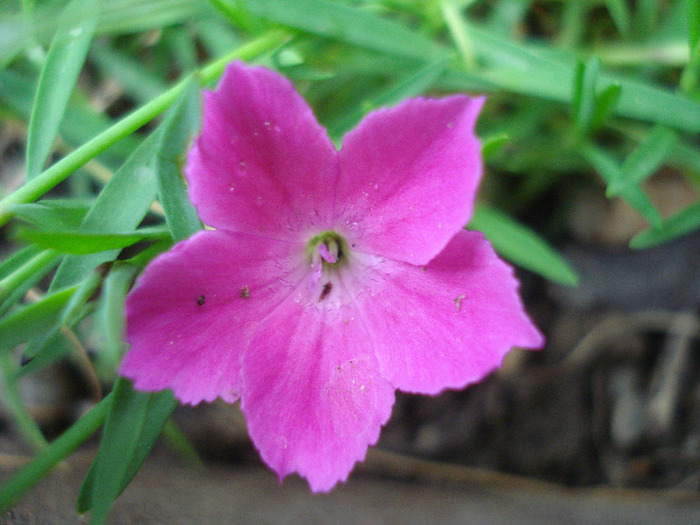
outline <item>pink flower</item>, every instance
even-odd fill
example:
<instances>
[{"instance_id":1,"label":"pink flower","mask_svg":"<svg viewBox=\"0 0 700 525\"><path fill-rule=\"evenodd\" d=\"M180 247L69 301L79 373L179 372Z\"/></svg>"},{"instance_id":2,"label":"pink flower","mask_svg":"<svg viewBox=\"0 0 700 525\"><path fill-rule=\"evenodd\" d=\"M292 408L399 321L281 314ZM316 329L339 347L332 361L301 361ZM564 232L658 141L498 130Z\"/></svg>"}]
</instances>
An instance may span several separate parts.
<instances>
[{"instance_id":1,"label":"pink flower","mask_svg":"<svg viewBox=\"0 0 700 525\"><path fill-rule=\"evenodd\" d=\"M141 391L172 389L181 402L192 404L221 398L229 403L241 399L251 438L266 463L282 478L293 471L305 477L314 491L327 491L346 478L353 466L378 439L380 428L390 416L395 390L429 394L474 383L496 368L512 346L539 348L544 341L523 310L512 269L499 259L481 233L462 230L470 218L481 171L480 146L473 129L484 99L455 96L439 100L415 99L369 114L360 125L346 136L341 150L337 151L291 83L271 70L230 64L217 90L205 93L203 130L189 154L186 171L191 198L203 221L217 230L201 231L151 262L127 299L127 339L131 346L120 369Z\"/></svg>"}]
</instances>

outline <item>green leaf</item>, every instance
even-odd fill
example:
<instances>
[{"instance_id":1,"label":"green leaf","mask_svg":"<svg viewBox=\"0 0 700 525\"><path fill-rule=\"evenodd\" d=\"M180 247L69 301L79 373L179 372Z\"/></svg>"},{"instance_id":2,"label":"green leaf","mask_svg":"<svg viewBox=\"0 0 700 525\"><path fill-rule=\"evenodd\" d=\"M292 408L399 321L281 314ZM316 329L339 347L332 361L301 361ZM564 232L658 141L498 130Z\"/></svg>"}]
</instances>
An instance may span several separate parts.
<instances>
[{"instance_id":1,"label":"green leaf","mask_svg":"<svg viewBox=\"0 0 700 525\"><path fill-rule=\"evenodd\" d=\"M685 0L686 10L686 20L688 24L688 39L689 47L691 50L700 43L700 0Z\"/></svg>"},{"instance_id":2,"label":"green leaf","mask_svg":"<svg viewBox=\"0 0 700 525\"><path fill-rule=\"evenodd\" d=\"M114 376L120 361L126 349L126 344L122 338L125 331L125 311L124 306L127 293L133 281L134 276L140 267L134 264L117 261L105 281L101 296L97 318L104 340L97 353L97 366L106 371L110 378Z\"/></svg>"},{"instance_id":3,"label":"green leaf","mask_svg":"<svg viewBox=\"0 0 700 525\"><path fill-rule=\"evenodd\" d=\"M28 180L33 178L42 171L50 153L58 132L60 123L79 74L83 66L97 22L100 2L96 0L73 0L65 9L62 22L55 36L42 71L37 90L27 138L27 147L26 172ZM91 13L91 16L77 18L76 13Z\"/></svg>"},{"instance_id":4,"label":"green leaf","mask_svg":"<svg viewBox=\"0 0 700 525\"><path fill-rule=\"evenodd\" d=\"M29 464L5 481L0 489L0 515L8 510L29 490L36 484L52 469L61 461L67 457L93 434L102 424L112 401L113 394L110 394L54 441L37 456L31 460Z\"/></svg>"},{"instance_id":5,"label":"green leaf","mask_svg":"<svg viewBox=\"0 0 700 525\"><path fill-rule=\"evenodd\" d=\"M634 209L640 213L650 224L656 228L661 227L661 218L651 202L639 186L633 184L621 186L618 195ZM594 146L586 146L581 150L583 155L592 165L604 180L608 186L617 180L621 180L625 177L621 172L620 166L604 151Z\"/></svg>"},{"instance_id":6,"label":"green leaf","mask_svg":"<svg viewBox=\"0 0 700 525\"><path fill-rule=\"evenodd\" d=\"M596 57L591 57L586 63L578 62L574 80L574 93L572 102L574 113L574 118L575 128L579 137L583 137L590 131L596 107L596 86L600 69L600 60Z\"/></svg>"},{"instance_id":7,"label":"green leaf","mask_svg":"<svg viewBox=\"0 0 700 525\"><path fill-rule=\"evenodd\" d=\"M481 205L476 207L468 228L481 231L490 240L497 252L505 258L550 280L564 285L575 286L578 281L578 277L574 269L552 248L541 238L530 229L520 224L501 212L491 207Z\"/></svg>"},{"instance_id":8,"label":"green leaf","mask_svg":"<svg viewBox=\"0 0 700 525\"><path fill-rule=\"evenodd\" d=\"M0 278L4 279L10 274L14 272L40 253L40 249L36 247L30 246L18 250L5 258L0 264Z\"/></svg>"},{"instance_id":9,"label":"green leaf","mask_svg":"<svg viewBox=\"0 0 700 525\"><path fill-rule=\"evenodd\" d=\"M45 229L63 229L68 230L75 229L80 225L89 209L90 205L84 201L80 200L60 199L46 199L37 203L19 204L11 205L7 208L18 218L21 218L38 227Z\"/></svg>"},{"instance_id":10,"label":"green leaf","mask_svg":"<svg viewBox=\"0 0 700 525\"><path fill-rule=\"evenodd\" d=\"M690 51L690 57L681 76L680 85L682 91L689 94L694 93L697 88L700 75L700 0L685 0L686 14L686 19L688 27L688 43Z\"/></svg>"},{"instance_id":11,"label":"green leaf","mask_svg":"<svg viewBox=\"0 0 700 525\"><path fill-rule=\"evenodd\" d=\"M691 232L700 228L700 202L690 206L673 216L665 220L659 229L648 229L641 232L634 236L630 242L630 247L636 249L642 249L658 245Z\"/></svg>"},{"instance_id":12,"label":"green leaf","mask_svg":"<svg viewBox=\"0 0 700 525\"><path fill-rule=\"evenodd\" d=\"M595 131L601 128L606 121L614 112L623 88L618 84L609 84L596 98L595 108L590 125L591 131Z\"/></svg>"},{"instance_id":13,"label":"green leaf","mask_svg":"<svg viewBox=\"0 0 700 525\"><path fill-rule=\"evenodd\" d=\"M554 52L545 48L517 43L472 25L470 32L478 59L485 63L485 68L469 74L454 70L444 77L446 86L450 89L473 88L475 79L481 83L481 89L490 91L505 90L544 99L570 103L573 96L572 86L577 60L572 56ZM649 83L645 83L622 75L601 71L599 75L598 86L601 92L613 85L619 85L621 90L618 101L614 108L615 114L642 120L692 132L700 132L700 104L690 98Z\"/></svg>"},{"instance_id":14,"label":"green leaf","mask_svg":"<svg viewBox=\"0 0 700 525\"><path fill-rule=\"evenodd\" d=\"M31 252L22 251L22 257L13 257L9 259L13 271L4 276L0 281L0 313L2 313L23 296L29 288L30 288L48 273L58 261L59 254L48 249L39 253L32 250ZM24 255L29 253L33 254L31 258L25 260ZM15 267L15 263L21 262L22 264ZM2 269L7 269L4 263Z\"/></svg>"},{"instance_id":15,"label":"green leaf","mask_svg":"<svg viewBox=\"0 0 700 525\"><path fill-rule=\"evenodd\" d=\"M13 355L8 352L0 352L0 370L1 374L0 385L0 390L3 396L3 403L18 430L26 443L37 452L45 449L48 444L39 426L27 408L22 395L22 390L18 380L17 370L18 366Z\"/></svg>"},{"instance_id":16,"label":"green leaf","mask_svg":"<svg viewBox=\"0 0 700 525\"><path fill-rule=\"evenodd\" d=\"M620 194L628 187L638 185L655 172L660 166L675 143L675 133L662 126L655 126L640 145L625 160L615 178L608 181L608 196L614 196Z\"/></svg>"},{"instance_id":17,"label":"green leaf","mask_svg":"<svg viewBox=\"0 0 700 525\"><path fill-rule=\"evenodd\" d=\"M61 344L56 340L62 327L71 327L85 316L92 308L91 302L95 297L104 278L109 269L108 265L103 265L95 270L75 288L68 301L61 311L59 316L54 321L46 323L43 327L30 337L29 342L24 351L24 357L31 360L22 367L21 373L26 374L38 370L62 357L66 346Z\"/></svg>"},{"instance_id":18,"label":"green leaf","mask_svg":"<svg viewBox=\"0 0 700 525\"><path fill-rule=\"evenodd\" d=\"M155 198L157 185L153 162L158 141L158 135L155 131L137 149L103 189L83 221L81 230L93 233L125 232L134 229L139 225ZM112 260L119 254L119 248L84 257L74 256L66 257L57 272L51 285L53 289L76 283L85 277L95 267L104 262Z\"/></svg>"},{"instance_id":19,"label":"green leaf","mask_svg":"<svg viewBox=\"0 0 700 525\"><path fill-rule=\"evenodd\" d=\"M62 253L76 254L80 255L91 254L113 250L119 250L142 241L159 240L169 236L168 232L160 227L154 228L144 228L133 232L113 233L103 233L39 230L26 228L18 229L15 235L18 239L35 244L42 248L55 250Z\"/></svg>"},{"instance_id":20,"label":"green leaf","mask_svg":"<svg viewBox=\"0 0 700 525\"><path fill-rule=\"evenodd\" d=\"M242 4L251 12L259 16L303 31L389 54L431 61L446 54L445 48L434 43L421 35L410 30L403 25L379 17L368 11L325 0L296 0L292 2L285 0L240 0ZM231 9L231 0L212 0L213 4L225 13Z\"/></svg>"},{"instance_id":21,"label":"green leaf","mask_svg":"<svg viewBox=\"0 0 700 525\"><path fill-rule=\"evenodd\" d=\"M92 510L91 523L96 524L104 523L114 500L118 497L131 480L143 463L176 405L176 401L171 392L149 393L138 392L133 389L130 382L120 377L115 384L113 393L114 399L104 427L103 435L99 451L82 484L77 507L80 513Z\"/></svg>"},{"instance_id":22,"label":"green leaf","mask_svg":"<svg viewBox=\"0 0 700 525\"><path fill-rule=\"evenodd\" d=\"M61 318L63 309L66 305L78 287L74 286L48 295L35 303L13 312L0 321L0 351L7 351L45 332L57 323Z\"/></svg>"},{"instance_id":23,"label":"green leaf","mask_svg":"<svg viewBox=\"0 0 700 525\"><path fill-rule=\"evenodd\" d=\"M192 79L186 85L180 97L168 114L161 127L160 137L156 147L155 168L157 175L159 197L164 209L167 222L173 237L176 241L185 239L203 228L197 213L188 196L181 169L188 145L200 127L200 92L197 84Z\"/></svg>"},{"instance_id":24,"label":"green leaf","mask_svg":"<svg viewBox=\"0 0 700 525\"><path fill-rule=\"evenodd\" d=\"M496 154L510 141L510 137L508 133L497 133L482 140L482 156L484 160L487 160Z\"/></svg>"},{"instance_id":25,"label":"green leaf","mask_svg":"<svg viewBox=\"0 0 700 525\"><path fill-rule=\"evenodd\" d=\"M73 146L79 146L108 129L114 122L105 114L96 112L88 105L87 101L80 100L76 97L72 97L68 102L68 106L60 125L60 135L69 144ZM0 102L24 119L29 120L31 114L33 102L31 95L37 80L25 72L21 74L15 71L0 69ZM135 136L125 136L98 157L108 165L113 165L118 162L122 162L135 148L139 144Z\"/></svg>"},{"instance_id":26,"label":"green leaf","mask_svg":"<svg viewBox=\"0 0 700 525\"><path fill-rule=\"evenodd\" d=\"M628 6L624 0L604 0L606 7L618 30L622 36L627 36L630 30L631 24L631 18Z\"/></svg>"}]
</instances>

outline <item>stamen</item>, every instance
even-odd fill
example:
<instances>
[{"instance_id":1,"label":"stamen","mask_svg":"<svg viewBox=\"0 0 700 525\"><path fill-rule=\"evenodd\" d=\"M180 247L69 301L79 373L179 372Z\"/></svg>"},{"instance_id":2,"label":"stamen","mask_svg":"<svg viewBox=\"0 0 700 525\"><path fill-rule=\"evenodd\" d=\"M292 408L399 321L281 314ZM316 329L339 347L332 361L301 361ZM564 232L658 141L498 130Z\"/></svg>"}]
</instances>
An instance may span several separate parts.
<instances>
[{"instance_id":1,"label":"stamen","mask_svg":"<svg viewBox=\"0 0 700 525\"><path fill-rule=\"evenodd\" d=\"M323 242L318 245L317 250L318 252L325 261L331 264L337 263L338 257L338 246L337 242L333 240L328 240L330 241Z\"/></svg>"}]
</instances>

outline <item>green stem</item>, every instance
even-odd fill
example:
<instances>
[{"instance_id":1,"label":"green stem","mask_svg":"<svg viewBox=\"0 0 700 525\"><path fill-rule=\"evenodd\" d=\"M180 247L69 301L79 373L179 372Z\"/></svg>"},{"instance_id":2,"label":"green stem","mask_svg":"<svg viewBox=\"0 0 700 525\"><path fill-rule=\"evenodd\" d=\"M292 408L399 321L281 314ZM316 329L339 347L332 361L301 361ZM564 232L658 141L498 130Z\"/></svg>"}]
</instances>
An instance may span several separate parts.
<instances>
[{"instance_id":1,"label":"green stem","mask_svg":"<svg viewBox=\"0 0 700 525\"><path fill-rule=\"evenodd\" d=\"M38 254L4 278L0 280L0 304L6 300L18 287L33 275L53 262L59 254L53 250L44 250Z\"/></svg>"},{"instance_id":2,"label":"green stem","mask_svg":"<svg viewBox=\"0 0 700 525\"><path fill-rule=\"evenodd\" d=\"M106 397L58 438L54 441L37 456L25 467L5 482L0 492L0 514L9 509L21 496L35 485L45 474L73 452L76 448L90 437L104 422L111 403L112 393Z\"/></svg>"},{"instance_id":3,"label":"green stem","mask_svg":"<svg viewBox=\"0 0 700 525\"><path fill-rule=\"evenodd\" d=\"M167 91L127 116L74 151L17 190L0 201L0 226L5 224L13 215L6 207L11 204L26 203L34 201L68 177L72 173L112 145L135 131L165 111L178 97L184 88L188 76ZM211 82L221 74L228 63L236 59L250 59L279 46L287 38L287 34L277 31L273 31L238 48L203 68L196 74L205 83Z\"/></svg>"}]
</instances>

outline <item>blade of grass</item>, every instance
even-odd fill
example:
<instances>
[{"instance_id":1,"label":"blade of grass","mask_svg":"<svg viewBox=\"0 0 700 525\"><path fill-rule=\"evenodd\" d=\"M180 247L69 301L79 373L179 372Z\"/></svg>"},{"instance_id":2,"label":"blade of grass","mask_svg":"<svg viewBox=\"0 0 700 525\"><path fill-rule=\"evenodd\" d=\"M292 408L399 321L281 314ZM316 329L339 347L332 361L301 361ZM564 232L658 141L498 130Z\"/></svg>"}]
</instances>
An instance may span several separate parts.
<instances>
[{"instance_id":1,"label":"blade of grass","mask_svg":"<svg viewBox=\"0 0 700 525\"><path fill-rule=\"evenodd\" d=\"M596 106L596 86L600 69L600 60L596 57L591 57L586 63L580 62L577 65L574 81L574 93L572 103L574 114L574 128L578 138L582 139L587 135L591 128Z\"/></svg>"},{"instance_id":2,"label":"blade of grass","mask_svg":"<svg viewBox=\"0 0 700 525\"><path fill-rule=\"evenodd\" d=\"M623 193L625 189L631 186L637 186L657 170L669 153L675 142L675 134L670 130L662 126L655 126L648 134L644 141L627 157L613 179L608 180L607 196L615 196Z\"/></svg>"},{"instance_id":3,"label":"blade of grass","mask_svg":"<svg viewBox=\"0 0 700 525\"><path fill-rule=\"evenodd\" d=\"M618 30L622 36L627 36L629 33L631 25L631 16L625 0L605 0L604 2L609 13Z\"/></svg>"},{"instance_id":4,"label":"blade of grass","mask_svg":"<svg viewBox=\"0 0 700 525\"><path fill-rule=\"evenodd\" d=\"M47 56L40 78L28 131L27 142L26 174L27 180L31 180L41 172L49 156L71 93L74 88L79 74L82 69L96 25L101 0L72 0L65 9L66 15L57 32ZM79 24L73 23L74 13L89 12L95 16L79 18Z\"/></svg>"},{"instance_id":5,"label":"blade of grass","mask_svg":"<svg viewBox=\"0 0 700 525\"><path fill-rule=\"evenodd\" d=\"M575 271L566 260L530 229L518 223L503 213L491 207L479 205L475 210L469 227L483 232L500 255L514 263L530 270L552 281L569 286L575 286L579 280Z\"/></svg>"},{"instance_id":6,"label":"blade of grass","mask_svg":"<svg viewBox=\"0 0 700 525\"><path fill-rule=\"evenodd\" d=\"M568 103L572 100L572 86L576 64L575 57L505 39L486 30L472 25L470 31L477 57L487 65L475 73L468 74L454 70L445 78L447 87L454 89L473 86L475 77L481 82L485 90L506 90L525 95ZM656 86L602 70L599 75L598 89L602 92L611 86L620 85L621 92L614 110L615 114L638 119L692 132L700 132L700 104L691 99Z\"/></svg>"},{"instance_id":7,"label":"blade of grass","mask_svg":"<svg viewBox=\"0 0 700 525\"><path fill-rule=\"evenodd\" d=\"M686 14L686 18L688 26L688 43L690 51L689 59L681 75L680 84L681 89L684 93L691 94L697 90L700 77L700 0L685 0Z\"/></svg>"},{"instance_id":8,"label":"blade of grass","mask_svg":"<svg viewBox=\"0 0 700 525\"><path fill-rule=\"evenodd\" d=\"M8 297L25 283L29 279L39 273L44 276L59 261L59 254L52 250L45 250L40 252L0 280L0 304L2 304Z\"/></svg>"},{"instance_id":9,"label":"blade of grass","mask_svg":"<svg viewBox=\"0 0 700 525\"><path fill-rule=\"evenodd\" d=\"M157 176L159 198L164 210L167 223L173 237L177 241L187 238L202 228L196 211L189 199L181 170L188 145L194 135L198 132L200 124L200 91L197 83L191 79L186 85L181 96L173 106L163 123L156 150L155 169Z\"/></svg>"},{"instance_id":10,"label":"blade of grass","mask_svg":"<svg viewBox=\"0 0 700 525\"><path fill-rule=\"evenodd\" d=\"M0 352L0 370L2 375L0 383L3 391L3 400L11 415L12 420L23 438L35 452L40 452L45 449L48 443L37 423L32 417L24 402L17 374L17 364L14 357L9 352Z\"/></svg>"},{"instance_id":11,"label":"blade of grass","mask_svg":"<svg viewBox=\"0 0 700 525\"><path fill-rule=\"evenodd\" d=\"M139 229L133 232L115 233L101 233L41 230L27 229L18 229L15 235L18 239L35 244L44 249L54 250L54 257L56 252L82 255L122 249L142 241L148 241L159 240L170 236L168 231L160 227Z\"/></svg>"},{"instance_id":12,"label":"blade of grass","mask_svg":"<svg viewBox=\"0 0 700 525\"><path fill-rule=\"evenodd\" d=\"M113 395L111 394L106 397L47 447L25 467L5 481L0 489L0 514L4 513L61 461L70 455L78 446L84 442L103 424L112 401Z\"/></svg>"},{"instance_id":13,"label":"blade of grass","mask_svg":"<svg viewBox=\"0 0 700 525\"><path fill-rule=\"evenodd\" d=\"M64 229L68 230L77 228L84 218L89 208L89 203L82 200L60 199L43 199L41 202L25 204L10 205L9 208L16 218L20 218L39 228L48 229Z\"/></svg>"},{"instance_id":14,"label":"blade of grass","mask_svg":"<svg viewBox=\"0 0 700 525\"><path fill-rule=\"evenodd\" d=\"M626 185L620 189L619 196L638 212L655 228L661 227L661 218L651 202L639 186L633 185ZM608 184L615 180L619 180L624 177L620 172L620 166L606 152L594 146L589 145L582 148L581 152L602 178Z\"/></svg>"},{"instance_id":15,"label":"blade of grass","mask_svg":"<svg viewBox=\"0 0 700 525\"><path fill-rule=\"evenodd\" d=\"M325 0L296 0L292 3L285 0L240 0L236 2L229 0L210 0L213 5L227 16L235 16L237 10L236 3L243 4L249 11L261 17L310 33L338 40L384 53L432 61L445 56L448 50L400 24L382 18L364 10Z\"/></svg>"},{"instance_id":16,"label":"blade of grass","mask_svg":"<svg viewBox=\"0 0 700 525\"><path fill-rule=\"evenodd\" d=\"M658 245L691 232L700 228L700 202L684 209L680 212L665 220L660 229L647 229L634 236L630 242L630 247L636 249L643 249Z\"/></svg>"},{"instance_id":17,"label":"blade of grass","mask_svg":"<svg viewBox=\"0 0 700 525\"><path fill-rule=\"evenodd\" d=\"M55 324L61 317L63 309L79 287L75 286L46 296L35 303L13 312L0 321L0 352L6 352L42 333Z\"/></svg>"},{"instance_id":18,"label":"blade of grass","mask_svg":"<svg viewBox=\"0 0 700 525\"><path fill-rule=\"evenodd\" d=\"M80 513L92 510L91 523L97 525L104 523L114 500L118 497L142 465L176 405L176 401L171 392L149 393L138 392L133 389L130 382L119 377L113 391L114 399L105 423L100 449L82 485L77 508Z\"/></svg>"},{"instance_id":19,"label":"blade of grass","mask_svg":"<svg viewBox=\"0 0 700 525\"><path fill-rule=\"evenodd\" d=\"M104 370L110 377L114 377L121 358L126 348L126 344L123 339L125 324L124 302L135 275L140 268L134 264L117 261L112 270L105 281L100 300L100 304L97 316L100 328L104 338L104 344L98 349L96 366Z\"/></svg>"}]
</instances>

